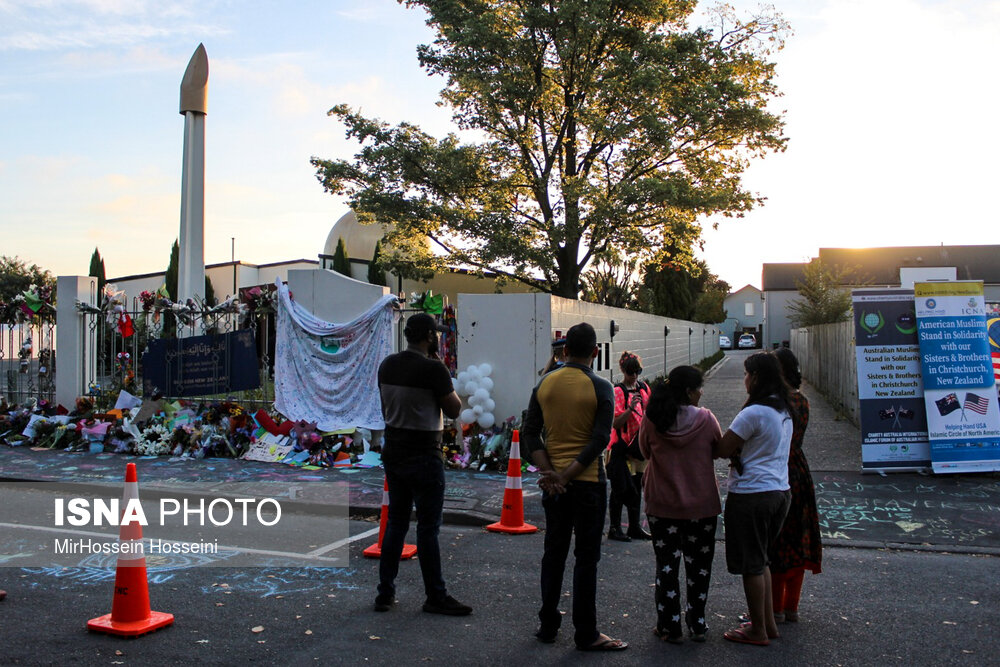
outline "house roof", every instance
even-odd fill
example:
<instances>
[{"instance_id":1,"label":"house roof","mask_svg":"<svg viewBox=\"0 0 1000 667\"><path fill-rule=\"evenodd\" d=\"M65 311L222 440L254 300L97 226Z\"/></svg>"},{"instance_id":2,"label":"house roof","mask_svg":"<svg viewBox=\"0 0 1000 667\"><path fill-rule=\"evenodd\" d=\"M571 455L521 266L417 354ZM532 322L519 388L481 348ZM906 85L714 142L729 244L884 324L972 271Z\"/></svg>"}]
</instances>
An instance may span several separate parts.
<instances>
[{"instance_id":1,"label":"house roof","mask_svg":"<svg viewBox=\"0 0 1000 667\"><path fill-rule=\"evenodd\" d=\"M762 269L762 291L781 291L785 290L798 291L797 283L802 281L804 272L805 263L764 263Z\"/></svg>"},{"instance_id":2,"label":"house roof","mask_svg":"<svg viewBox=\"0 0 1000 667\"><path fill-rule=\"evenodd\" d=\"M749 290L753 292L759 293L761 290L750 284L747 284L737 290L731 291L728 296L733 296L745 291Z\"/></svg>"},{"instance_id":3,"label":"house roof","mask_svg":"<svg viewBox=\"0 0 1000 667\"><path fill-rule=\"evenodd\" d=\"M950 246L941 245L937 246L908 246L877 248L819 248L819 258L827 267L857 268L859 280L854 284L888 285L900 285L899 269L903 267L955 267L957 280L981 280L988 284L1000 284L1000 245L962 245ZM764 263L762 271L763 291L798 290L797 284L803 277L804 263Z\"/></svg>"},{"instance_id":4,"label":"house roof","mask_svg":"<svg viewBox=\"0 0 1000 667\"><path fill-rule=\"evenodd\" d=\"M957 280L982 280L988 284L1000 284L1000 245L966 245L950 246L941 245L937 246L912 246L877 248L820 248L819 257L826 266L859 267L863 277L873 284L899 285L899 271L900 267L955 267Z\"/></svg>"}]
</instances>

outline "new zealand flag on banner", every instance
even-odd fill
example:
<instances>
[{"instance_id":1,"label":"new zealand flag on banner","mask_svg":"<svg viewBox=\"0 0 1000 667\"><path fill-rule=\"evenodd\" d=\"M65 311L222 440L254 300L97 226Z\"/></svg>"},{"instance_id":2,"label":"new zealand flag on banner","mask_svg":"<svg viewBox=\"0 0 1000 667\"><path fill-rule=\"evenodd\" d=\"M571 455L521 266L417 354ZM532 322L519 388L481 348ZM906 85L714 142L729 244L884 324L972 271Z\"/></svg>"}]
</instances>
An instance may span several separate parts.
<instances>
[{"instance_id":1,"label":"new zealand flag on banner","mask_svg":"<svg viewBox=\"0 0 1000 667\"><path fill-rule=\"evenodd\" d=\"M935 401L939 413L942 417L961 408L961 406L955 393L951 393Z\"/></svg>"}]
</instances>

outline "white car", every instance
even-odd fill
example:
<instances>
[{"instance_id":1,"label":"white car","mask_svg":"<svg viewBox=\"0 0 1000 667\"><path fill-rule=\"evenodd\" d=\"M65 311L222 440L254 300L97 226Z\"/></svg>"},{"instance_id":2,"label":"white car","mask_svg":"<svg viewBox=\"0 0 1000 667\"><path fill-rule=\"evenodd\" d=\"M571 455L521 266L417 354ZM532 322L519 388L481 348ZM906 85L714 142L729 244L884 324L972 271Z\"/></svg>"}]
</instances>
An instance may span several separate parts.
<instances>
[{"instance_id":1,"label":"white car","mask_svg":"<svg viewBox=\"0 0 1000 667\"><path fill-rule=\"evenodd\" d=\"M719 335L719 345L720 349L732 349L732 341L728 336L724 335Z\"/></svg>"},{"instance_id":2,"label":"white car","mask_svg":"<svg viewBox=\"0 0 1000 667\"><path fill-rule=\"evenodd\" d=\"M751 334L744 334L739 337L737 344L738 348L742 349L753 348L757 347L757 342L755 337Z\"/></svg>"}]
</instances>

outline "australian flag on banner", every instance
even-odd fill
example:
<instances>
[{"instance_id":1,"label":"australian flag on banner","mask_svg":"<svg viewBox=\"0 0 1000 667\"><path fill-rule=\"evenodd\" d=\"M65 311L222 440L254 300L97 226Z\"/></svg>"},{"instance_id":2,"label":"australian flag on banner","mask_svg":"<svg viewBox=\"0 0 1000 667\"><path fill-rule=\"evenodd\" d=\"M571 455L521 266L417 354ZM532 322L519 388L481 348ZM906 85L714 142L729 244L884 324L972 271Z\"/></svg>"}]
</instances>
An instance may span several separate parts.
<instances>
[{"instance_id":1,"label":"australian flag on banner","mask_svg":"<svg viewBox=\"0 0 1000 667\"><path fill-rule=\"evenodd\" d=\"M955 393L951 393L935 401L939 413L942 417L961 408L961 406Z\"/></svg>"},{"instance_id":2,"label":"australian flag on banner","mask_svg":"<svg viewBox=\"0 0 1000 667\"><path fill-rule=\"evenodd\" d=\"M879 418L882 420L896 419L896 412L894 408L890 407L891 408L879 410Z\"/></svg>"}]
</instances>

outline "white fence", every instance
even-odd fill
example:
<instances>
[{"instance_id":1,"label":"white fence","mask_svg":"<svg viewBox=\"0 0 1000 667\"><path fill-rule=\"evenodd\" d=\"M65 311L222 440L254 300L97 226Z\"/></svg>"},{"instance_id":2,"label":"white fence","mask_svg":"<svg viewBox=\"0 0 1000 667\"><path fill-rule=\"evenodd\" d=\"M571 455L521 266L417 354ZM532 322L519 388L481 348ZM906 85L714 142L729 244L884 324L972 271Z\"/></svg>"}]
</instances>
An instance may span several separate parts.
<instances>
[{"instance_id":1,"label":"white fence","mask_svg":"<svg viewBox=\"0 0 1000 667\"><path fill-rule=\"evenodd\" d=\"M853 319L844 322L813 326L791 330L790 347L799 360L804 378L817 389L854 425L859 425L859 404Z\"/></svg>"},{"instance_id":2,"label":"white fence","mask_svg":"<svg viewBox=\"0 0 1000 667\"><path fill-rule=\"evenodd\" d=\"M540 294L460 294L456 311L458 323L458 369L486 362L493 366L495 413L498 420L520 416L550 354L553 336L584 320L597 329L601 354L594 366L600 375L614 382L621 379L617 361L622 351L628 349L643 358L643 378L651 379L678 365L696 363L718 352L719 327ZM96 279L72 276L59 278L59 321L58 334L67 372L57 376L57 400L71 406L75 397L84 393L97 374L92 364L93 351L86 351L88 333L73 300L96 304ZM388 292L388 288L371 285L328 270L289 270L288 285L296 301L318 317L331 322L349 322Z\"/></svg>"},{"instance_id":3,"label":"white fence","mask_svg":"<svg viewBox=\"0 0 1000 667\"><path fill-rule=\"evenodd\" d=\"M573 325L585 320L596 328L601 355L593 366L601 376L613 381L621 381L617 360L623 350L629 350L642 357L644 378L651 379L678 365L695 363L718 352L719 325L707 325L561 298L546 294L460 294L457 308L459 369L475 364L489 363L493 368L495 415L499 421L514 415L517 419L526 407L532 390L551 353L551 343L556 332L564 333ZM618 329L611 335L612 320Z\"/></svg>"}]
</instances>

